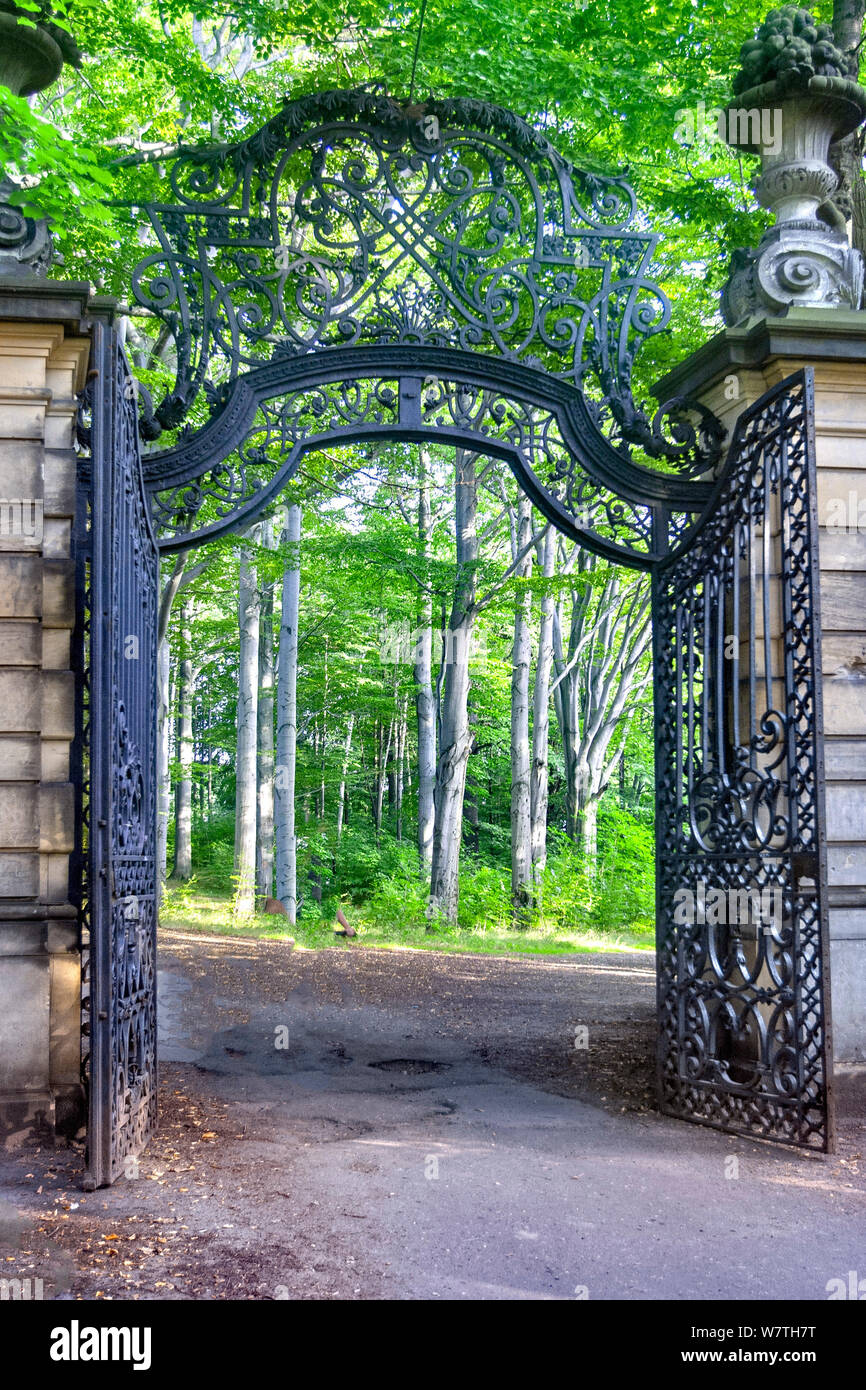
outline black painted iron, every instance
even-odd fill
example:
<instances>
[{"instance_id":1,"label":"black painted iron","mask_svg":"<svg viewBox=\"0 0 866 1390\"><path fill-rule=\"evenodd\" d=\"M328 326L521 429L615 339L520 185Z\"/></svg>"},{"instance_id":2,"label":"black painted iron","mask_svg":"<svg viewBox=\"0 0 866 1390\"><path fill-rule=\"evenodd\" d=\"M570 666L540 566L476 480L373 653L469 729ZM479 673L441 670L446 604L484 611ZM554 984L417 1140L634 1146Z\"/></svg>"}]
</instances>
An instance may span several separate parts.
<instances>
[{"instance_id":1,"label":"black painted iron","mask_svg":"<svg viewBox=\"0 0 866 1390\"><path fill-rule=\"evenodd\" d=\"M831 1067L817 536L812 374L809 368L778 385L741 416L726 469L701 521L653 575L657 786L658 1077L663 1110L735 1133L832 1150Z\"/></svg>"},{"instance_id":2,"label":"black painted iron","mask_svg":"<svg viewBox=\"0 0 866 1390\"><path fill-rule=\"evenodd\" d=\"M657 236L646 227L627 182L574 169L543 136L510 113L475 100L431 101L408 109L378 92L326 92L290 103L258 133L237 145L185 152L165 175L167 200L144 202L154 248L133 272L134 295L169 329L176 355L175 383L159 404L143 412L144 437L180 431L168 449L147 459L147 486L160 496L159 521L167 546L252 516L255 498L292 459L279 428L269 429L262 402L281 393L292 396L292 448L302 437L314 447L317 416L330 415L328 442L353 439L376 423L366 400L378 375L391 391L404 379L436 373L431 393L465 388L486 398L485 438L502 442L520 475L542 471L539 505L592 540L598 516L603 550L623 532L623 549L647 554L656 519L645 511L622 517L619 498L672 488L670 507L683 476L708 476L720 460L724 430L706 406L677 398L648 415L632 396L633 365L640 345L668 324L670 305L649 274ZM540 393L556 396L558 461L514 420ZM449 421L468 440L476 412L443 401ZM435 427L431 394L414 427ZM593 452L602 454L607 483L593 475ZM342 398L322 396L324 383L342 383ZM650 482L640 458L664 463Z\"/></svg>"},{"instance_id":3,"label":"black painted iron","mask_svg":"<svg viewBox=\"0 0 866 1390\"><path fill-rule=\"evenodd\" d=\"M124 1172L130 1176L156 1122L156 698L155 684L158 554L141 475L135 387L113 330L101 322L93 326L92 375L84 410L90 421L82 439L90 454L82 472L88 481L87 616L89 667L87 678L88 761L85 772L87 880L82 913L84 1078L90 1096L86 1186L108 1185Z\"/></svg>"}]
</instances>

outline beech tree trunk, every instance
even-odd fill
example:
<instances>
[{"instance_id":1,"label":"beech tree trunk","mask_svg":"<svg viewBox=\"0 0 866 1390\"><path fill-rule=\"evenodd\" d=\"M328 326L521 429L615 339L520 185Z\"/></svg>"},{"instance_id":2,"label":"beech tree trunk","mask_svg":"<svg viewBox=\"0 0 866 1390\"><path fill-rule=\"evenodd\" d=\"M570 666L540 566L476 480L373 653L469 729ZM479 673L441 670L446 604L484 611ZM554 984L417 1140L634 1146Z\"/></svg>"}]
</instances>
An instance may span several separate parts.
<instances>
[{"instance_id":1,"label":"beech tree trunk","mask_svg":"<svg viewBox=\"0 0 866 1390\"><path fill-rule=\"evenodd\" d=\"M346 796L348 772L355 718L355 713L349 715L345 741L337 807L336 830L336 839L339 844L342 833L344 822L346 806Z\"/></svg>"},{"instance_id":2,"label":"beech tree trunk","mask_svg":"<svg viewBox=\"0 0 866 1390\"><path fill-rule=\"evenodd\" d=\"M427 586L420 594L417 611L417 636L413 669L417 731L418 763L418 850L421 875L426 875L431 868L435 814L434 794L436 777L436 704L432 680L432 593ZM418 537L423 579L427 579L426 571L429 554L432 517L428 471L429 455L423 446L419 451L419 470Z\"/></svg>"},{"instance_id":3,"label":"beech tree trunk","mask_svg":"<svg viewBox=\"0 0 866 1390\"><path fill-rule=\"evenodd\" d=\"M624 734L623 715L628 704L637 700L648 684L651 668L645 659L650 637L649 596L645 581L634 580L624 583L618 571L609 567L601 592L584 582L573 590L567 651L563 636L564 619L561 605L556 608L553 627L555 668L554 703L561 734L566 777L566 830L591 861L597 853L597 805L617 766ZM578 567L584 578L599 565L595 556L581 550Z\"/></svg>"},{"instance_id":4,"label":"beech tree trunk","mask_svg":"<svg viewBox=\"0 0 866 1390\"><path fill-rule=\"evenodd\" d=\"M259 642L258 749L257 844L256 882L258 894L262 897L273 896L274 838L274 679L273 588L269 586L262 595Z\"/></svg>"},{"instance_id":5,"label":"beech tree trunk","mask_svg":"<svg viewBox=\"0 0 866 1390\"><path fill-rule=\"evenodd\" d=\"M297 914L297 846L295 824L295 795L297 740L297 689L300 574L301 506L294 504L289 507L285 537L290 552L283 576L277 679L277 762L275 780L275 836L276 896L284 904L290 925L295 923Z\"/></svg>"},{"instance_id":6,"label":"beech tree trunk","mask_svg":"<svg viewBox=\"0 0 866 1390\"><path fill-rule=\"evenodd\" d=\"M234 912L239 917L253 914L255 903L258 693L260 603L256 570L247 553L242 553L240 565L238 607L240 641L237 710L235 834L234 864L235 884Z\"/></svg>"},{"instance_id":7,"label":"beech tree trunk","mask_svg":"<svg viewBox=\"0 0 866 1390\"><path fill-rule=\"evenodd\" d=\"M189 602L184 602L181 611L180 637L182 654L178 672L178 713L177 742L180 773L175 792L175 844L173 876L187 882L192 876L192 775L193 753L193 665L191 657L191 611Z\"/></svg>"},{"instance_id":8,"label":"beech tree trunk","mask_svg":"<svg viewBox=\"0 0 866 1390\"><path fill-rule=\"evenodd\" d=\"M448 921L456 920L459 897L459 865L466 772L471 740L468 713L470 648L475 620L478 554L476 456L470 452L458 449L456 471L456 573L449 633L446 644L444 686L441 704L441 736L436 776L434 828L430 896L430 919L440 914Z\"/></svg>"},{"instance_id":9,"label":"beech tree trunk","mask_svg":"<svg viewBox=\"0 0 866 1390\"><path fill-rule=\"evenodd\" d=\"M167 636L158 643L157 662L157 863L159 893L161 897L167 874L167 846L171 799L169 734L170 724L170 650Z\"/></svg>"},{"instance_id":10,"label":"beech tree trunk","mask_svg":"<svg viewBox=\"0 0 866 1390\"><path fill-rule=\"evenodd\" d=\"M553 660L553 627L555 600L553 593L546 590L542 596L538 647L533 694L532 743L532 762L530 788L531 852L533 879L537 886L546 865L549 780L550 685ZM545 532L538 557L544 579L549 582L555 571L556 549L556 533L551 525Z\"/></svg>"},{"instance_id":11,"label":"beech tree trunk","mask_svg":"<svg viewBox=\"0 0 866 1390\"><path fill-rule=\"evenodd\" d=\"M531 857L529 699L531 594L529 586L519 588L515 599L512 659L510 736L511 764L511 892L515 924L526 927L531 903ZM527 580L531 574L532 552L529 544L531 532L532 512L530 499L521 490L512 535L512 558L516 565L515 573L519 580ZM518 555L525 551L524 558L518 562Z\"/></svg>"}]
</instances>

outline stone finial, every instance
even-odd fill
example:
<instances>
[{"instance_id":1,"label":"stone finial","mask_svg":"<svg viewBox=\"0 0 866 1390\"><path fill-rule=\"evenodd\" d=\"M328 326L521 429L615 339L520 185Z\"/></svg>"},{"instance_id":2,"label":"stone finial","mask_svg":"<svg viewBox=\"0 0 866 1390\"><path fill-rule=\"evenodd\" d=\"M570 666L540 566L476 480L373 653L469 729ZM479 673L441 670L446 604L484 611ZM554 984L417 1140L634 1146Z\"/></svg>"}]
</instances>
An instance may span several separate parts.
<instances>
[{"instance_id":1,"label":"stone finial","mask_svg":"<svg viewBox=\"0 0 866 1390\"><path fill-rule=\"evenodd\" d=\"M837 189L840 180L830 161L830 146L858 127L866 115L866 90L850 78L851 61L834 46L830 26L817 25L809 12L791 5L773 11L741 50L742 68L732 84L737 97L727 108L727 143L734 148L761 155L761 172L754 185L758 201L773 212L776 219L755 250L738 249L732 257L732 271L722 295L722 314L729 325L756 313L782 314L791 306L860 308L864 271L861 254L851 248L840 216L829 220L819 215Z\"/></svg>"},{"instance_id":2,"label":"stone finial","mask_svg":"<svg viewBox=\"0 0 866 1390\"><path fill-rule=\"evenodd\" d=\"M42 5L36 24L19 22L19 17L33 21L33 12L24 10L12 0L0 0L0 82L16 96L27 96L44 89L57 80L65 63L80 66L81 55L71 35L50 21L51 8L49 4ZM0 277L21 277L46 274L53 260L53 246L47 218L28 217L8 201L17 186L12 179L5 177L0 180Z\"/></svg>"}]
</instances>

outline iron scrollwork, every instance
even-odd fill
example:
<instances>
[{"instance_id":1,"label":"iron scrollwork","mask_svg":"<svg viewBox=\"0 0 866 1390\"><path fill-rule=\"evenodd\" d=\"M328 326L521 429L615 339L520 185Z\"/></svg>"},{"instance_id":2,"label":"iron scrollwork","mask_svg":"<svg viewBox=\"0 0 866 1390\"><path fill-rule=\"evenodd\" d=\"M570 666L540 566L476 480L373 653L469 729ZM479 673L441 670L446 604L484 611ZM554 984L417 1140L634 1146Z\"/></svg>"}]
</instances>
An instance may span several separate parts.
<instances>
[{"instance_id":1,"label":"iron scrollwork","mask_svg":"<svg viewBox=\"0 0 866 1390\"><path fill-rule=\"evenodd\" d=\"M557 153L545 136L505 110L473 100L432 101L408 110L378 91L325 92L291 102L258 133L238 144L184 152L168 169L166 199L144 204L155 246L133 272L134 296L169 328L176 349L176 380L146 421L149 436L182 428L187 439L202 427L198 402L204 399L212 417L229 408L238 381L268 364L360 345L445 348L531 367L569 383L591 406L596 425L627 458L631 445L687 475L706 475L719 460L724 431L705 406L682 400L668 402L650 417L632 394L633 365L640 345L667 326L671 306L649 274L658 235L647 229L626 180L581 171Z\"/></svg>"},{"instance_id":2,"label":"iron scrollwork","mask_svg":"<svg viewBox=\"0 0 866 1390\"><path fill-rule=\"evenodd\" d=\"M659 1080L663 1109L682 1117L781 1142L830 1149L833 1140L828 1101L829 1082L825 840L821 778L815 491L811 374L804 371L771 391L741 418L726 474L704 520L655 574L655 641L657 724L657 829Z\"/></svg>"}]
</instances>

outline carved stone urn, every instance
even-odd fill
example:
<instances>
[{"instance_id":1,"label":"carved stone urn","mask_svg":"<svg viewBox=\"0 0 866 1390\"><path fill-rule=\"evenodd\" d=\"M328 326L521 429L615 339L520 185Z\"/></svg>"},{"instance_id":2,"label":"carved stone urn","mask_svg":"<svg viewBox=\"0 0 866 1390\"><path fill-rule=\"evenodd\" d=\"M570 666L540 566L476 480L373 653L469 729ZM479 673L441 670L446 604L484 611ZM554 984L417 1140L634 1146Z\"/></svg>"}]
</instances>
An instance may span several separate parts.
<instances>
[{"instance_id":1,"label":"carved stone urn","mask_svg":"<svg viewBox=\"0 0 866 1390\"><path fill-rule=\"evenodd\" d=\"M775 214L775 225L764 233L757 250L737 250L732 259L732 272L722 294L722 313L728 325L756 313L783 314L790 306L860 308L864 270L861 254L850 247L843 217L829 203L840 181L828 158L831 144L854 130L866 116L866 90L846 77L815 75L792 90L790 83L768 82L742 92L727 108L727 144L744 152L761 154L761 172L754 185L758 201Z\"/></svg>"},{"instance_id":2,"label":"carved stone urn","mask_svg":"<svg viewBox=\"0 0 866 1390\"><path fill-rule=\"evenodd\" d=\"M8 0L0 0L0 82L16 96L27 96L42 90L57 80L65 62L78 66L81 60L79 51L70 35L46 19L35 25L19 23L16 5ZM7 201L15 188L14 181L4 176L0 181L0 277L19 277L46 273L53 259L53 248L47 219L28 217Z\"/></svg>"}]
</instances>

